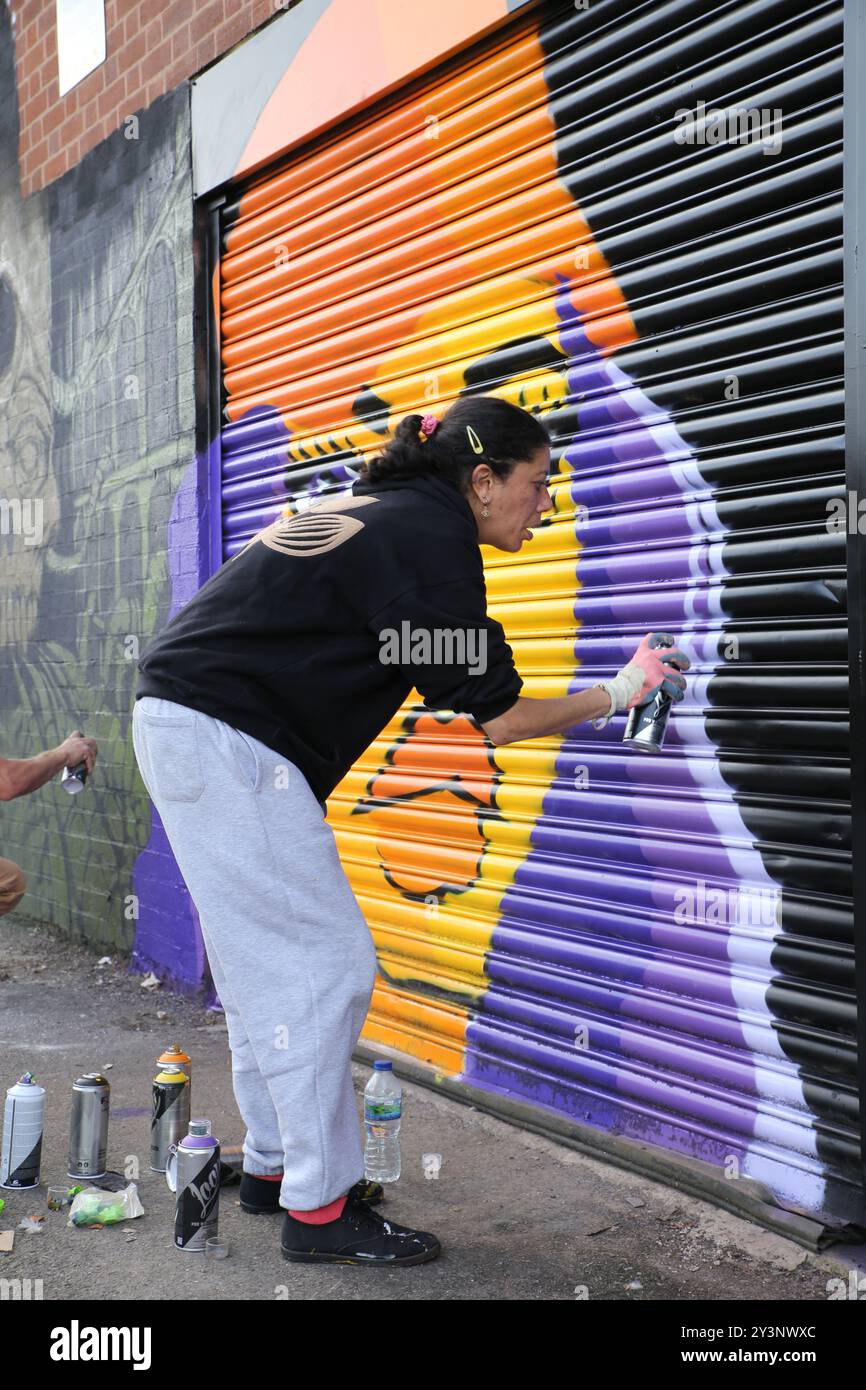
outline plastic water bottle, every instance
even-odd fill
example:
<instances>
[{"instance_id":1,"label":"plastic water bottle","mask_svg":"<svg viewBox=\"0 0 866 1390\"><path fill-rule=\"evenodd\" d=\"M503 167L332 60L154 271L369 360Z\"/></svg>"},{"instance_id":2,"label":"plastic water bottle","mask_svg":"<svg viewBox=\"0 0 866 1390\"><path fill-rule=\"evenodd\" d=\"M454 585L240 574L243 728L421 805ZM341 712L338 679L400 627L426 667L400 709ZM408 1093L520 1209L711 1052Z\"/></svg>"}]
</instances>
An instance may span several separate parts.
<instances>
[{"instance_id":1,"label":"plastic water bottle","mask_svg":"<svg viewBox=\"0 0 866 1390\"><path fill-rule=\"evenodd\" d=\"M401 1168L399 1139L402 1105L402 1088L393 1073L391 1060L377 1060L364 1092L365 1138L365 1176L369 1181L392 1182L399 1178Z\"/></svg>"}]
</instances>

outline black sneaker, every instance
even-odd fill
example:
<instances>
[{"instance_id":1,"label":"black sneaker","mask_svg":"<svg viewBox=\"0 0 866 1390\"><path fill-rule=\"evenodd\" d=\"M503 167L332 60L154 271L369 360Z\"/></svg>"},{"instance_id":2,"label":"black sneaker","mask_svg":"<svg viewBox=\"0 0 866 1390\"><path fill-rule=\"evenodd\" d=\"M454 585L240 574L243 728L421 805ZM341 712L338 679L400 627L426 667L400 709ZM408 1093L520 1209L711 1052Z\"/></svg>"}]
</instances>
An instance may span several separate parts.
<instances>
[{"instance_id":1,"label":"black sneaker","mask_svg":"<svg viewBox=\"0 0 866 1390\"><path fill-rule=\"evenodd\" d=\"M437 1258L441 1251L440 1241L433 1234L416 1230L388 1221L358 1198L353 1188L348 1195L341 1216L333 1221L320 1224L305 1223L294 1218L285 1210L281 1238L281 1250L284 1259L294 1262L325 1262L364 1265L404 1265L417 1264Z\"/></svg>"},{"instance_id":2,"label":"black sneaker","mask_svg":"<svg viewBox=\"0 0 866 1390\"><path fill-rule=\"evenodd\" d=\"M255 1175L243 1172L241 1177L239 1198L241 1207L244 1211L254 1214L271 1214L284 1210L279 1206L280 1184ZM362 1179L349 1191L356 1193L359 1200L369 1205L377 1204L383 1200L384 1192L382 1184Z\"/></svg>"}]
</instances>

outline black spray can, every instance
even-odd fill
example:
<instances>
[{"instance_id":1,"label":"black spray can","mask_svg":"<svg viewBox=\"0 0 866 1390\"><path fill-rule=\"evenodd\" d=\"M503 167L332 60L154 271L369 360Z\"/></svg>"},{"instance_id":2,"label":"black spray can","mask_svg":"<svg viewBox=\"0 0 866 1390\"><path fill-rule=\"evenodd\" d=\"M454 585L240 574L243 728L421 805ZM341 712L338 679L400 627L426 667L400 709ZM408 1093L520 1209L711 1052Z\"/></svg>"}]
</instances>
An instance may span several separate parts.
<instances>
[{"instance_id":1,"label":"black spray can","mask_svg":"<svg viewBox=\"0 0 866 1390\"><path fill-rule=\"evenodd\" d=\"M176 1249L204 1253L207 1239L217 1238L220 1182L220 1145L210 1131L210 1122L206 1119L194 1119L189 1122L189 1132L178 1145L170 1146L166 1170L167 1183L176 1196L174 1242Z\"/></svg>"},{"instance_id":2,"label":"black spray can","mask_svg":"<svg viewBox=\"0 0 866 1390\"><path fill-rule=\"evenodd\" d=\"M672 697L660 690L653 699L645 704L633 707L629 713L622 742L641 752L658 753L662 747L667 722L673 702Z\"/></svg>"}]
</instances>

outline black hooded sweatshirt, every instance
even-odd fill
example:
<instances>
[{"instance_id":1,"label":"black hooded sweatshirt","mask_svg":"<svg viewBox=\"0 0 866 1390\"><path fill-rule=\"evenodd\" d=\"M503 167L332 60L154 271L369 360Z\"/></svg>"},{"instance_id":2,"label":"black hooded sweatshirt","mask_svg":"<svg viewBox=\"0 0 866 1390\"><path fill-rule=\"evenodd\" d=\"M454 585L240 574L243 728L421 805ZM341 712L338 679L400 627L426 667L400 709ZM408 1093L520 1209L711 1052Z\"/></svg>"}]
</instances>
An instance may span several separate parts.
<instances>
[{"instance_id":1,"label":"black hooded sweatshirt","mask_svg":"<svg viewBox=\"0 0 866 1390\"><path fill-rule=\"evenodd\" d=\"M137 699L150 694L203 711L258 739L299 768L322 804L415 688L427 707L471 714L481 724L512 707L523 685L501 625L487 616L485 581L475 518L457 485L433 474L411 479L354 484L351 495L345 494L268 525L219 568L147 648L138 663Z\"/></svg>"}]
</instances>

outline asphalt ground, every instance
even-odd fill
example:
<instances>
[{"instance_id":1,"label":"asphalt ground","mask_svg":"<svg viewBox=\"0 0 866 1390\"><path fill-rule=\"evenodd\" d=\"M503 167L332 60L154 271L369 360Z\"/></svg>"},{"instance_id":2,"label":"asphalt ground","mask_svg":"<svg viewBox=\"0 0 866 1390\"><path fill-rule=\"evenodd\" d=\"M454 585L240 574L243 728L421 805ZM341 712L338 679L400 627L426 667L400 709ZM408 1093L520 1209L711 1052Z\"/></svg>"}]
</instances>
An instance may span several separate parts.
<instances>
[{"instance_id":1,"label":"asphalt ground","mask_svg":"<svg viewBox=\"0 0 866 1390\"><path fill-rule=\"evenodd\" d=\"M0 923L0 1080L4 1089L28 1069L48 1091L40 1186L27 1192L1 1191L0 1231L14 1231L13 1253L0 1256L0 1279L40 1280L43 1300L414 1300L827 1301L835 1280L866 1271L863 1247L835 1246L819 1254L698 1198L532 1133L421 1085L403 1081L402 1172L378 1210L395 1221L437 1233L443 1248L436 1261L408 1268L289 1264L279 1250L280 1217L246 1215L230 1182L220 1190L219 1230L230 1250L222 1262L174 1249L174 1200L163 1176L149 1170L151 1082L160 1051L177 1041L193 1059L193 1113L207 1115L229 1161L238 1162L243 1130L232 1092L229 1048L222 1014L162 988L146 990L121 958L100 966L96 955L15 912ZM91 1230L68 1226L68 1212L47 1209L47 1185L65 1183L72 1081L78 1074L103 1069L112 1085L107 1167L135 1179L144 1216ZM369 1066L353 1062L359 1119ZM29 1216L42 1218L35 1230L18 1226ZM439 1155L438 1177L431 1173L429 1154Z\"/></svg>"}]
</instances>

